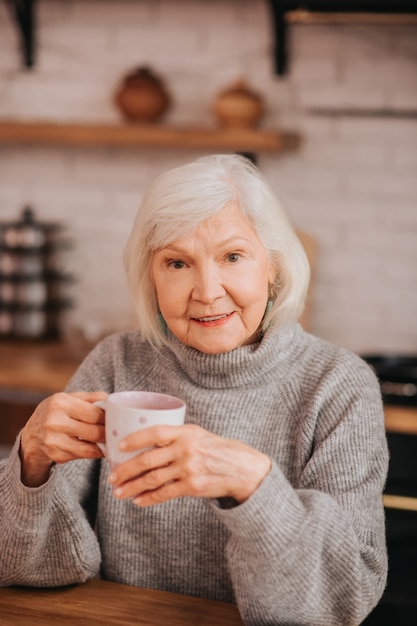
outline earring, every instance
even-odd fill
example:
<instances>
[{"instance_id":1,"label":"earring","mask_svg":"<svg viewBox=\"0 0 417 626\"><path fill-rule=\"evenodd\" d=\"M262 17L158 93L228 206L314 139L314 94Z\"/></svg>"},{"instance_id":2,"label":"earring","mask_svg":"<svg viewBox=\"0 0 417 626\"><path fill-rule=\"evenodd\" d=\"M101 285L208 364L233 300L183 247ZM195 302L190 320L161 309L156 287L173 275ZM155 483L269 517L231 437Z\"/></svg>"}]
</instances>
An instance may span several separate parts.
<instances>
[{"instance_id":1,"label":"earring","mask_svg":"<svg viewBox=\"0 0 417 626\"><path fill-rule=\"evenodd\" d=\"M158 316L158 320L162 331L165 336L167 335L167 325L165 320L161 313L159 311Z\"/></svg>"},{"instance_id":2,"label":"earring","mask_svg":"<svg viewBox=\"0 0 417 626\"><path fill-rule=\"evenodd\" d=\"M265 312L265 315L269 313L273 307L276 296L275 286L272 284L269 285L268 294L268 299Z\"/></svg>"}]
</instances>

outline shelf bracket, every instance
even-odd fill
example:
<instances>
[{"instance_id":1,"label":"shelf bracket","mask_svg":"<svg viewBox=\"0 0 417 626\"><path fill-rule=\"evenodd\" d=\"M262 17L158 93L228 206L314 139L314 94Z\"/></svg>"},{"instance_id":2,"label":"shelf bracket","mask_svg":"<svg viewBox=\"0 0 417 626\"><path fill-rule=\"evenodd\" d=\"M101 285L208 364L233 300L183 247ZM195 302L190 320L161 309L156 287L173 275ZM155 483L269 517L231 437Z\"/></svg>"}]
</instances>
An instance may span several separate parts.
<instances>
[{"instance_id":1,"label":"shelf bracket","mask_svg":"<svg viewBox=\"0 0 417 626\"><path fill-rule=\"evenodd\" d=\"M23 63L26 68L33 68L35 60L35 8L36 0L6 0L6 3L9 8L12 17L19 32Z\"/></svg>"},{"instance_id":2,"label":"shelf bracket","mask_svg":"<svg viewBox=\"0 0 417 626\"><path fill-rule=\"evenodd\" d=\"M287 27L285 16L286 11L288 10L287 3L283 2L280 0L268 0L269 7L272 19L273 39L274 68L275 73L282 76L286 73L287 69L288 50Z\"/></svg>"},{"instance_id":3,"label":"shelf bracket","mask_svg":"<svg viewBox=\"0 0 417 626\"><path fill-rule=\"evenodd\" d=\"M253 152L238 152L235 154L237 154L248 159L250 161L255 165L257 165L257 157L255 153Z\"/></svg>"},{"instance_id":4,"label":"shelf bracket","mask_svg":"<svg viewBox=\"0 0 417 626\"><path fill-rule=\"evenodd\" d=\"M408 14L413 15L417 14L416 0L370 0L317 0L267 0L272 21L274 64L275 74L283 76L288 70L288 14L292 12L308 14L367 14L395 15Z\"/></svg>"}]
</instances>

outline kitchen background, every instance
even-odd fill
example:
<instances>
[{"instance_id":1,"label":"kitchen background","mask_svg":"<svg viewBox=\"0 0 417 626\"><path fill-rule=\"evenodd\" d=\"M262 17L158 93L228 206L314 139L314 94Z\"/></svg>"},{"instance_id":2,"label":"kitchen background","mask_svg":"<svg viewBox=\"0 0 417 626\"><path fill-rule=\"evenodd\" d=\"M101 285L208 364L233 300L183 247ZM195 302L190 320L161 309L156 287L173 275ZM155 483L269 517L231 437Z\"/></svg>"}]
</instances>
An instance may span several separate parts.
<instances>
[{"instance_id":1,"label":"kitchen background","mask_svg":"<svg viewBox=\"0 0 417 626\"><path fill-rule=\"evenodd\" d=\"M17 32L5 3L0 3L0 119L119 123L121 117L112 96L123 75L136 67L147 64L163 79L174 101L164 120L165 124L210 127L216 124L211 107L217 94L241 77L263 96L267 110L261 127L299 132L303 142L297 151L257 154L259 167L283 201L296 227L313 235L317 242L317 258L313 282L310 329L316 334L358 352L416 353L417 341L417 23L362 23L292 24L289 28L289 69L284 77L274 73L272 22L267 2L262 0L38 0L36 64L30 71L22 66ZM122 264L122 250L146 184L160 172L204 154L206 150L178 148L128 148L21 146L10 143L0 145L0 220L16 220L25 204L31 205L39 219L63 222L75 246L66 252L66 269L78 278L70 288L76 305L65 315L65 332L80 328L90 338L134 324Z\"/></svg>"}]
</instances>

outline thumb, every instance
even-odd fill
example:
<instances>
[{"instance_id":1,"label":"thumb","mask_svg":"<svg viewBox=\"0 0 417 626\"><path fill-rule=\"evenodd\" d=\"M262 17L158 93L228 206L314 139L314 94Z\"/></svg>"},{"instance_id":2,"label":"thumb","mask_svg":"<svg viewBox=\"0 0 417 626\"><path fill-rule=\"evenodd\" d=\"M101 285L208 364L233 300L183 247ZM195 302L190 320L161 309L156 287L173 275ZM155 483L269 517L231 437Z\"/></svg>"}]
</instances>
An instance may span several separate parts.
<instances>
[{"instance_id":1,"label":"thumb","mask_svg":"<svg viewBox=\"0 0 417 626\"><path fill-rule=\"evenodd\" d=\"M103 391L95 391L91 392L73 392L69 394L73 397L78 398L84 401L92 403L96 402L100 400L106 400L109 394Z\"/></svg>"}]
</instances>

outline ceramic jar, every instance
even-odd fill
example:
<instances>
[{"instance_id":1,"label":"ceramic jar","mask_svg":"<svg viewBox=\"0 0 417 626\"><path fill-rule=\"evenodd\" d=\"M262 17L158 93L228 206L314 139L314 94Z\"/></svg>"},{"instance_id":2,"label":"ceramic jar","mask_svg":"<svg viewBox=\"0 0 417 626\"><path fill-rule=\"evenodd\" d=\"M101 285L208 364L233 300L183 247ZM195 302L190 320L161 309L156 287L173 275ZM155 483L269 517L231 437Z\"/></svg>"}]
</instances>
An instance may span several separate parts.
<instances>
[{"instance_id":1,"label":"ceramic jar","mask_svg":"<svg viewBox=\"0 0 417 626\"><path fill-rule=\"evenodd\" d=\"M115 103L125 118L129 121L146 123L158 121L167 111L171 103L171 98L162 80L157 76L147 67L139 67L125 77L116 92L115 97Z\"/></svg>"},{"instance_id":2,"label":"ceramic jar","mask_svg":"<svg viewBox=\"0 0 417 626\"><path fill-rule=\"evenodd\" d=\"M62 226L58 223L38 221L30 207L26 207L20 219L9 222L0 222L0 337L13 336L32 339L46 337L54 337L59 335L58 315L62 309L70 305L69 300L61 290L61 285L68 282L70 275L62 271L54 261L61 249L68 246L68 240L63 239L61 235Z\"/></svg>"},{"instance_id":3,"label":"ceramic jar","mask_svg":"<svg viewBox=\"0 0 417 626\"><path fill-rule=\"evenodd\" d=\"M10 250L17 249L33 249L40 250L45 243L45 234L44 230L40 224L36 222L33 212L30 207L26 207L23 211L21 220L7 224L2 230L2 241L6 248Z\"/></svg>"},{"instance_id":4,"label":"ceramic jar","mask_svg":"<svg viewBox=\"0 0 417 626\"><path fill-rule=\"evenodd\" d=\"M248 128L255 127L259 122L264 113L264 103L262 98L258 93L248 86L246 82L242 79L237 81L231 86L218 94L213 103L213 111L220 126L227 128Z\"/></svg>"}]
</instances>

